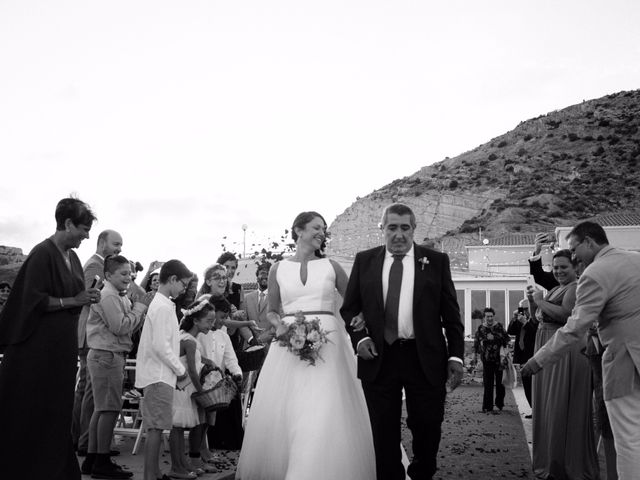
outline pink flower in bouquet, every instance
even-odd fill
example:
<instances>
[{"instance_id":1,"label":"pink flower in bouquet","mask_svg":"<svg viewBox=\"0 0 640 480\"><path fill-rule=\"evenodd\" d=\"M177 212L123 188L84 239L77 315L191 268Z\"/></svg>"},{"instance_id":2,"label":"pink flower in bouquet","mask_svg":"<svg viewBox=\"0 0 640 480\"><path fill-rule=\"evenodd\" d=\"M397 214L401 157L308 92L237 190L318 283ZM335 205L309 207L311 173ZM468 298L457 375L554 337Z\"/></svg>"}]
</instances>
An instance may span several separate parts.
<instances>
[{"instance_id":1,"label":"pink flower in bouquet","mask_svg":"<svg viewBox=\"0 0 640 480\"><path fill-rule=\"evenodd\" d=\"M291 345L294 349L298 350L302 349L305 345L305 337L300 335L296 335L292 336L290 341Z\"/></svg>"},{"instance_id":2,"label":"pink flower in bouquet","mask_svg":"<svg viewBox=\"0 0 640 480\"><path fill-rule=\"evenodd\" d=\"M312 330L307 336L307 340L312 343L316 343L316 342L320 341L321 337L319 332L315 330Z\"/></svg>"},{"instance_id":3,"label":"pink flower in bouquet","mask_svg":"<svg viewBox=\"0 0 640 480\"><path fill-rule=\"evenodd\" d=\"M280 337L284 335L286 335L289 330L289 325L282 323L277 327L276 332L276 337Z\"/></svg>"},{"instance_id":4,"label":"pink flower in bouquet","mask_svg":"<svg viewBox=\"0 0 640 480\"><path fill-rule=\"evenodd\" d=\"M332 332L323 329L319 318L307 320L303 312L298 311L294 315L294 321L289 324L282 323L277 329L275 338L280 346L284 347L302 360L307 362L311 365L315 365L317 359L321 359L320 350L323 344L330 342L327 335Z\"/></svg>"}]
</instances>

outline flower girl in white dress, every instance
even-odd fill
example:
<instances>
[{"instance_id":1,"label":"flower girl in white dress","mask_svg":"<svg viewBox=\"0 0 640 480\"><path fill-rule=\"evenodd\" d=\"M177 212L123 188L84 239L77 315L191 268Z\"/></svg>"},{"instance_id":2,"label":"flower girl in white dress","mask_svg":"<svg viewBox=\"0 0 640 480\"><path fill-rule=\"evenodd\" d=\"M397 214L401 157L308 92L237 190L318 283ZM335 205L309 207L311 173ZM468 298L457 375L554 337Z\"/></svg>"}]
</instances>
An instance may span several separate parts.
<instances>
[{"instance_id":1,"label":"flower girl in white dress","mask_svg":"<svg viewBox=\"0 0 640 480\"><path fill-rule=\"evenodd\" d=\"M356 375L356 359L342 319L335 317L335 290L343 295L347 282L347 276L339 264L320 255L325 239L327 222L316 212L305 212L296 217L291 232L297 246L295 256L277 263L270 271L268 292L270 321L281 327L294 321L294 313L302 311L307 320L319 319L321 328L328 332L329 342L321 346L315 366L305 361L277 342L272 345L261 371L250 411L236 475L239 480L371 480L376 477L373 442L365 398Z\"/></svg>"}]
</instances>

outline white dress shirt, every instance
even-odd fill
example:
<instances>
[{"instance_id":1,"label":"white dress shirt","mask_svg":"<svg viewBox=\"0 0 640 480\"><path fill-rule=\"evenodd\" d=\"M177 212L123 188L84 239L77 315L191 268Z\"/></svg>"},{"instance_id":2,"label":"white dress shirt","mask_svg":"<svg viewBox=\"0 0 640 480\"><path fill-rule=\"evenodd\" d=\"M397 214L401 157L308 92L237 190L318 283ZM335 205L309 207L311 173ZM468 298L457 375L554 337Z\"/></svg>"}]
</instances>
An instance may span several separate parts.
<instances>
[{"instance_id":1,"label":"white dress shirt","mask_svg":"<svg viewBox=\"0 0 640 480\"><path fill-rule=\"evenodd\" d=\"M401 339L414 339L413 316L413 304L415 277L414 245L411 249L406 253L402 260L403 270L399 304L398 319L398 337ZM385 304L389 285L389 273L394 260L393 254L386 250L383 264L382 273L383 300ZM462 359L452 356L447 360L452 360L458 363L463 363ZM370 339L368 336L359 341L356 348L365 340Z\"/></svg>"},{"instance_id":2,"label":"white dress shirt","mask_svg":"<svg viewBox=\"0 0 640 480\"><path fill-rule=\"evenodd\" d=\"M414 246L405 254L402 260L403 269L399 303L398 318L398 338L403 339L410 339L414 338L413 322L413 311L414 281L415 277ZM386 308L386 302L389 285L389 273L394 259L393 254L387 250L386 252L382 270L382 279L383 297Z\"/></svg>"},{"instance_id":3,"label":"white dress shirt","mask_svg":"<svg viewBox=\"0 0 640 480\"><path fill-rule=\"evenodd\" d=\"M202 355L211 360L223 371L228 370L233 375L242 375L242 370L238 363L237 357L230 338L226 331L218 329L205 333L199 333L197 339L200 345Z\"/></svg>"},{"instance_id":4,"label":"white dress shirt","mask_svg":"<svg viewBox=\"0 0 640 480\"><path fill-rule=\"evenodd\" d=\"M175 305L167 296L157 292L148 308L146 319L142 330L141 337L137 354L135 387L143 388L153 383L163 382L175 388L176 383L176 377L185 374L185 368L179 359L180 346L178 322L175 311Z\"/></svg>"}]
</instances>

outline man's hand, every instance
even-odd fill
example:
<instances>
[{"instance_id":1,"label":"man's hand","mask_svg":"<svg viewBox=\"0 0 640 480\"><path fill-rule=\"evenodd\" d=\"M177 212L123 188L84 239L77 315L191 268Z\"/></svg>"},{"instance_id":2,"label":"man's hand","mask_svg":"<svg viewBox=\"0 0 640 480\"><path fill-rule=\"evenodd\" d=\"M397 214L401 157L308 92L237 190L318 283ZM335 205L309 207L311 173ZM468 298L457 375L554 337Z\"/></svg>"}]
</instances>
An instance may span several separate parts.
<instances>
[{"instance_id":1,"label":"man's hand","mask_svg":"<svg viewBox=\"0 0 640 480\"><path fill-rule=\"evenodd\" d=\"M525 377L531 376L537 373L542 369L538 363L533 359L535 358L531 358L527 362L521 369L521 374L524 378Z\"/></svg>"},{"instance_id":2,"label":"man's hand","mask_svg":"<svg viewBox=\"0 0 640 480\"><path fill-rule=\"evenodd\" d=\"M364 318L360 315L356 315L358 316L353 317L350 323L350 327L356 332L364 329L365 327L365 323Z\"/></svg>"},{"instance_id":3,"label":"man's hand","mask_svg":"<svg viewBox=\"0 0 640 480\"><path fill-rule=\"evenodd\" d=\"M463 375L463 366L461 363L454 360L448 360L448 382L450 391L455 390L461 383Z\"/></svg>"},{"instance_id":4,"label":"man's hand","mask_svg":"<svg viewBox=\"0 0 640 480\"><path fill-rule=\"evenodd\" d=\"M181 375L177 376L176 380L179 381L181 381L187 378L188 377L188 373L185 369L185 372Z\"/></svg>"},{"instance_id":5,"label":"man's hand","mask_svg":"<svg viewBox=\"0 0 640 480\"><path fill-rule=\"evenodd\" d=\"M372 339L366 339L361 341L357 348L357 352L358 356L364 360L371 360L378 356L378 352Z\"/></svg>"}]
</instances>

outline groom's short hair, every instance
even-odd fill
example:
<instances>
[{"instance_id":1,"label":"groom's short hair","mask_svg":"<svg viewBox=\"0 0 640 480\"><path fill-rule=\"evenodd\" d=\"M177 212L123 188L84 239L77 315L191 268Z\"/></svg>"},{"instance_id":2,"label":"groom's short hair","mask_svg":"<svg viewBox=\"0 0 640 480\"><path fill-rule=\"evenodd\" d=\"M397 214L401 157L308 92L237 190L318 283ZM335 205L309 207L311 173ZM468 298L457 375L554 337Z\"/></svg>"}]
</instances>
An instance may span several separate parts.
<instances>
[{"instance_id":1,"label":"groom's short hair","mask_svg":"<svg viewBox=\"0 0 640 480\"><path fill-rule=\"evenodd\" d=\"M386 207L382 214L381 223L382 229L386 225L388 214L391 213L402 216L403 215L410 215L410 222L412 227L415 228L416 226L416 218L414 213L409 206L401 203L395 203Z\"/></svg>"}]
</instances>

